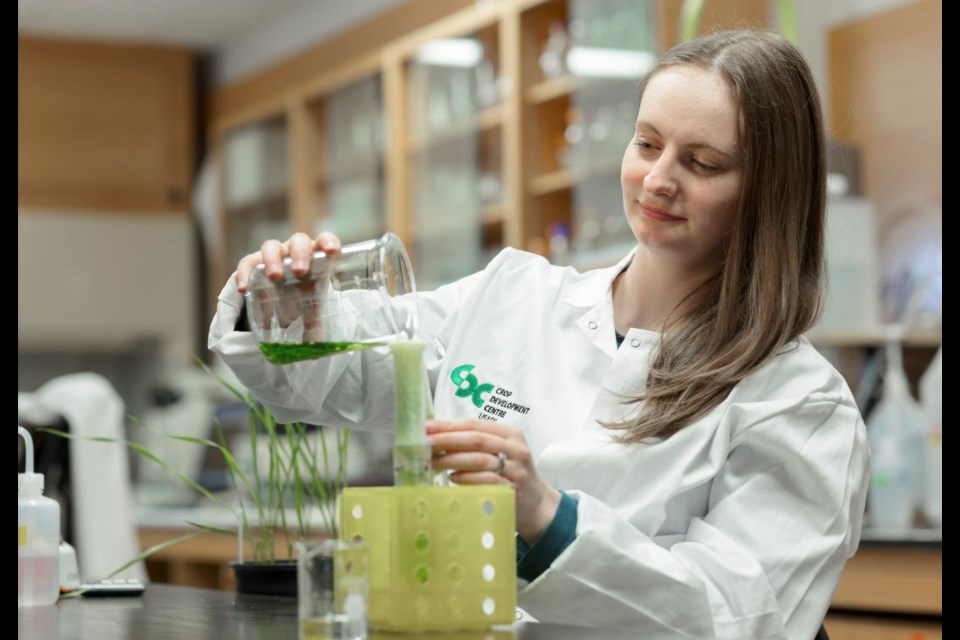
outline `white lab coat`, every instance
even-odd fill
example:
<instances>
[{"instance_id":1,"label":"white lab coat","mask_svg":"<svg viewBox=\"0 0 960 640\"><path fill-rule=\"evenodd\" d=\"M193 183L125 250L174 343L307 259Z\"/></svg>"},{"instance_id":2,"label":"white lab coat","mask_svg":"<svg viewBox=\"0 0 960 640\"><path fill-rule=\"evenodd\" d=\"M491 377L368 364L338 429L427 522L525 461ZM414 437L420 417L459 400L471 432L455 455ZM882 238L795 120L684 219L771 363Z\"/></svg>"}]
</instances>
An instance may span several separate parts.
<instances>
[{"instance_id":1,"label":"white lab coat","mask_svg":"<svg viewBox=\"0 0 960 640\"><path fill-rule=\"evenodd\" d=\"M812 639L822 621L844 565L858 545L867 484L868 448L864 425L845 381L804 338L738 385L723 402L703 418L666 440L631 446L616 444L597 420L617 420L630 409L620 398L642 391L659 334L632 328L618 351L615 341L611 284L630 256L615 267L581 274L571 269L552 266L540 257L507 248L483 271L420 297L421 330L432 344L426 355L438 418L492 418L523 429L544 479L578 499L577 538L540 577L520 591L519 604L540 621L633 629L639 637ZM231 278L221 295L208 343L279 420L390 429L393 417L392 375L389 358L373 350L277 367L263 361L251 334L233 331L242 300Z\"/></svg>"}]
</instances>

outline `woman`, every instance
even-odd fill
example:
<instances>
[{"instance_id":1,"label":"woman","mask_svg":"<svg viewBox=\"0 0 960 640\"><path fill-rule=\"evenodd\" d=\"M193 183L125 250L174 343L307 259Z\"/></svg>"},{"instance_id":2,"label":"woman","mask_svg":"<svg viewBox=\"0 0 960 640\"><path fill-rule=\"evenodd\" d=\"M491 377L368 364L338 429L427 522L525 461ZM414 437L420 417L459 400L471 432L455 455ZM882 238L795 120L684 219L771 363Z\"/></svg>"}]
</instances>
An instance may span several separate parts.
<instances>
[{"instance_id":1,"label":"woman","mask_svg":"<svg viewBox=\"0 0 960 640\"><path fill-rule=\"evenodd\" d=\"M437 468L450 470L457 483L510 482L517 490L518 573L531 582L518 594L524 611L543 621L632 628L638 633L701 638L813 638L845 564L857 547L866 491L867 447L863 423L844 380L802 336L817 316L823 278L824 146L818 94L801 54L778 36L757 32L726 32L696 40L671 50L641 82L636 130L624 154L621 173L625 213L638 243L635 250L612 268L580 274L518 251L506 249L483 271L421 297L422 329L435 346L426 356L439 419L428 425ZM250 270L261 261L278 277L281 258L290 255L296 271L306 272L311 250L337 250L336 237L296 235L285 242L271 241L242 261L220 299L209 342L249 388L283 420L390 427L392 390L386 384L358 384L341 370L375 354L274 367L261 360L251 335L234 329Z\"/></svg>"}]
</instances>

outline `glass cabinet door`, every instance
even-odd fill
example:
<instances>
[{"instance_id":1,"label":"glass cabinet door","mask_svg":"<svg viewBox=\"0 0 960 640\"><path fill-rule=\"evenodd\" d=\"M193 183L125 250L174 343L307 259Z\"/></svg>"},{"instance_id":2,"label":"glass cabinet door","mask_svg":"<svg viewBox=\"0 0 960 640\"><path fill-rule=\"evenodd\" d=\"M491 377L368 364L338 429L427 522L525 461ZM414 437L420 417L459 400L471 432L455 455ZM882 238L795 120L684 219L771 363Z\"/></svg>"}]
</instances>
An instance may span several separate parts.
<instances>
[{"instance_id":1,"label":"glass cabinet door","mask_svg":"<svg viewBox=\"0 0 960 640\"><path fill-rule=\"evenodd\" d=\"M314 235L324 230L335 232L346 244L378 237L386 230L384 151L386 137L380 75L376 74L309 101L307 105L308 119L308 159L311 185L307 215Z\"/></svg>"},{"instance_id":2,"label":"glass cabinet door","mask_svg":"<svg viewBox=\"0 0 960 640\"><path fill-rule=\"evenodd\" d=\"M405 70L408 89L408 132L404 141L408 169L409 217L412 223L414 268L421 288L432 288L480 269L502 246L503 202L504 198L501 153L503 83L500 78L497 28L493 25L468 36L432 40L423 45L408 59Z\"/></svg>"},{"instance_id":3,"label":"glass cabinet door","mask_svg":"<svg viewBox=\"0 0 960 640\"><path fill-rule=\"evenodd\" d=\"M525 134L525 143L531 152L527 170L528 219L525 224L535 250L543 250L554 262L572 264L582 269L609 264L623 255L634 241L624 218L619 173L622 156L631 137L638 110L636 83L654 62L656 53L655 7L652 0L550 0L525 11L522 17L523 37L536 63L525 65L523 79L523 101L532 125Z\"/></svg>"},{"instance_id":4,"label":"glass cabinet door","mask_svg":"<svg viewBox=\"0 0 960 640\"><path fill-rule=\"evenodd\" d=\"M638 108L637 82L655 61L656 51L653 7L651 2L632 0L570 0L569 47L565 60L568 72L580 81L573 95L565 142L569 145L567 161L582 177L573 196L573 236L571 260L586 266L595 257L604 263L617 258L609 252L624 252L634 239L625 219L619 174L623 154L633 135Z\"/></svg>"},{"instance_id":5,"label":"glass cabinet door","mask_svg":"<svg viewBox=\"0 0 960 640\"><path fill-rule=\"evenodd\" d=\"M288 208L288 164L286 116L279 116L245 126L229 133L224 140L225 169L224 182L226 257L230 270L244 256L258 249L263 241L270 238L287 238L292 230Z\"/></svg>"}]
</instances>

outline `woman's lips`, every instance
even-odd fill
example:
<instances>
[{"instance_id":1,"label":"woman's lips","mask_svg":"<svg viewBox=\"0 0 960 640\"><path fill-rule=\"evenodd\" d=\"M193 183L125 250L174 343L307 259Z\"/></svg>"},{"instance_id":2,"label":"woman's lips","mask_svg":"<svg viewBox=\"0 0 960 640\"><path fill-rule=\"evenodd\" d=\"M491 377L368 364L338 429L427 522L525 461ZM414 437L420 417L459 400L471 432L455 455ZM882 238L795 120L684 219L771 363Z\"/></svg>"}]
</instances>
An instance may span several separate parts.
<instances>
[{"instance_id":1,"label":"woman's lips","mask_svg":"<svg viewBox=\"0 0 960 640\"><path fill-rule=\"evenodd\" d=\"M639 205L643 213L648 217L655 220L668 222L675 221L682 221L684 218L672 215L660 209L639 203Z\"/></svg>"}]
</instances>

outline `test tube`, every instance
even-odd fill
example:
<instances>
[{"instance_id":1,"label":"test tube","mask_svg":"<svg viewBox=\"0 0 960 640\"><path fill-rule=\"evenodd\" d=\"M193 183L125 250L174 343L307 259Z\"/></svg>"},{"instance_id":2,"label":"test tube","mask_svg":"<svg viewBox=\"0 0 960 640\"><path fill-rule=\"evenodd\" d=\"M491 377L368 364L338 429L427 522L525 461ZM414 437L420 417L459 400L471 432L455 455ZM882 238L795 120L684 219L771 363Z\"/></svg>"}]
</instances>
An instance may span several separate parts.
<instances>
[{"instance_id":1,"label":"test tube","mask_svg":"<svg viewBox=\"0 0 960 640\"><path fill-rule=\"evenodd\" d=\"M423 351L426 345L421 341L398 341L390 344L394 362L396 417L396 437L394 449L394 486L433 485L432 452L426 436L425 422L432 414L427 377L423 364Z\"/></svg>"}]
</instances>

